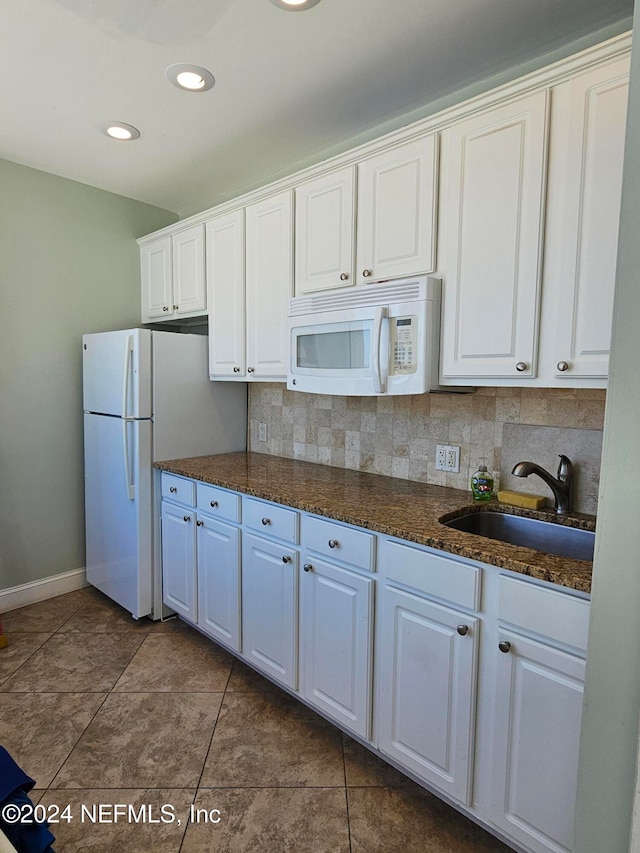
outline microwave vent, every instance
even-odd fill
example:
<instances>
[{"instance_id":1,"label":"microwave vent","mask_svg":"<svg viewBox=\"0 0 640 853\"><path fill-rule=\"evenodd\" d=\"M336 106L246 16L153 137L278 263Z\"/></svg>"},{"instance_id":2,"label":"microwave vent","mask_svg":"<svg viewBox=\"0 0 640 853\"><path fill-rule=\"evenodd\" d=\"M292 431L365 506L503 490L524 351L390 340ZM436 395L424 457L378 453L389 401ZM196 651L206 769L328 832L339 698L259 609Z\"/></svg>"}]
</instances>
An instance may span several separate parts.
<instances>
[{"instance_id":1,"label":"microwave vent","mask_svg":"<svg viewBox=\"0 0 640 853\"><path fill-rule=\"evenodd\" d=\"M295 316L330 311L360 308L377 305L420 301L432 299L436 288L441 281L432 277L422 277L403 281L387 282L375 285L360 285L291 298L289 316Z\"/></svg>"}]
</instances>

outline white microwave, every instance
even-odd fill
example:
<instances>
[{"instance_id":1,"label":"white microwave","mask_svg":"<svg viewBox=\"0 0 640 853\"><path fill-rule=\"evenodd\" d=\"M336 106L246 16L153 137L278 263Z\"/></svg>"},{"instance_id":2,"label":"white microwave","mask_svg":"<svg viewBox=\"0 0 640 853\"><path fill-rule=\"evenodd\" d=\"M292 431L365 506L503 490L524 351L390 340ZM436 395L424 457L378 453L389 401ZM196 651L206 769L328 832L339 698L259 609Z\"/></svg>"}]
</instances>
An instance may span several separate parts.
<instances>
[{"instance_id":1,"label":"white microwave","mask_svg":"<svg viewBox=\"0 0 640 853\"><path fill-rule=\"evenodd\" d=\"M419 394L440 389L438 374L439 368L441 279L423 276L417 278L344 288L291 299L288 325L290 349L287 382L287 389L321 394L362 396Z\"/></svg>"}]
</instances>

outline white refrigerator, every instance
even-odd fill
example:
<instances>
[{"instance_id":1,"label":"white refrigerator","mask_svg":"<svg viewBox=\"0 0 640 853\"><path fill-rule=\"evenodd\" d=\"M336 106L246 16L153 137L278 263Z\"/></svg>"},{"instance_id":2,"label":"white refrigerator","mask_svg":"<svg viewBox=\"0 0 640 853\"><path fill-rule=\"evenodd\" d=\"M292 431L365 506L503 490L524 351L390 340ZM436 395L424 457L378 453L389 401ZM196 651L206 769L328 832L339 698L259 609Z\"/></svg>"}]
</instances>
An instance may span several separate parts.
<instances>
[{"instance_id":1,"label":"white refrigerator","mask_svg":"<svg viewBox=\"0 0 640 853\"><path fill-rule=\"evenodd\" d=\"M83 335L83 385L86 545L86 580L138 618L148 615L157 620L163 613L160 532L160 476L152 463L169 459L246 450L247 387L245 383L211 382L208 377L208 336L137 329Z\"/></svg>"}]
</instances>

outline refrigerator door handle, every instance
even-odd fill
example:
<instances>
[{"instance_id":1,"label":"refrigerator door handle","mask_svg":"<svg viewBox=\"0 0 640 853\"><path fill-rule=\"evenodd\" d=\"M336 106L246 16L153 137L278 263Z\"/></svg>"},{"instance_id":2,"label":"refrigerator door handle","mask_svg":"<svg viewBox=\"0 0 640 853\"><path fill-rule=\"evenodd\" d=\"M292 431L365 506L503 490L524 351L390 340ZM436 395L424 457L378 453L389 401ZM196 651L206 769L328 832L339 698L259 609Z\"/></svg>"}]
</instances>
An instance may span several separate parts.
<instances>
[{"instance_id":1,"label":"refrigerator door handle","mask_svg":"<svg viewBox=\"0 0 640 853\"><path fill-rule=\"evenodd\" d=\"M134 346L133 335L127 335L125 343L124 368L122 388L122 411L121 418L128 418L128 412L127 408L128 402L128 398L129 382L132 371L132 357Z\"/></svg>"},{"instance_id":2,"label":"refrigerator door handle","mask_svg":"<svg viewBox=\"0 0 640 853\"><path fill-rule=\"evenodd\" d=\"M135 419L129 418L122 418L122 437L123 455L125 480L127 497L129 501L135 500L135 486L132 467L130 460L128 429L129 424L133 423Z\"/></svg>"}]
</instances>

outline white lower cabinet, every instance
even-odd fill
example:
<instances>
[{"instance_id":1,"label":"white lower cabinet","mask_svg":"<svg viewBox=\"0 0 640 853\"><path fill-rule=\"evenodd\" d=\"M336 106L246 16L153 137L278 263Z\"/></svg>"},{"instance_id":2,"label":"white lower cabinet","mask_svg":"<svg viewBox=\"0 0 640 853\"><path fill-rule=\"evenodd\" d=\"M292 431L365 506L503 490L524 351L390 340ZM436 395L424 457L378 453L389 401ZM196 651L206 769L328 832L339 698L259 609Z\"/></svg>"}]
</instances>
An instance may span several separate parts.
<instances>
[{"instance_id":1,"label":"white lower cabinet","mask_svg":"<svg viewBox=\"0 0 640 853\"><path fill-rule=\"evenodd\" d=\"M232 523L239 521L240 498L232 492L171 475L162 474L162 554L163 600L166 605L191 622L198 625L202 631L236 651L241 651L240 616L240 529Z\"/></svg>"},{"instance_id":2,"label":"white lower cabinet","mask_svg":"<svg viewBox=\"0 0 640 853\"><path fill-rule=\"evenodd\" d=\"M214 639L220 640L235 651L241 651L240 612L240 528L209 518L205 515L199 515L197 523L197 560L198 624L202 630Z\"/></svg>"},{"instance_id":3,"label":"white lower cabinet","mask_svg":"<svg viewBox=\"0 0 640 853\"><path fill-rule=\"evenodd\" d=\"M297 686L298 666L297 642L298 634L298 551L287 544L268 540L245 532L242 539L243 554L242 565L242 595L243 651L246 661L268 674L271 678L295 690Z\"/></svg>"},{"instance_id":4,"label":"white lower cabinet","mask_svg":"<svg viewBox=\"0 0 640 853\"><path fill-rule=\"evenodd\" d=\"M379 745L381 750L425 781L434 785L465 805L469 802L474 735L477 640L477 620L453 609L437 604L417 595L385 585L382 592L379 661Z\"/></svg>"},{"instance_id":5,"label":"white lower cabinet","mask_svg":"<svg viewBox=\"0 0 640 853\"><path fill-rule=\"evenodd\" d=\"M164 603L243 659L415 779L524 853L571 853L589 610L588 597L573 591L283 506L165 473L162 478L162 544Z\"/></svg>"},{"instance_id":6,"label":"white lower cabinet","mask_svg":"<svg viewBox=\"0 0 640 853\"><path fill-rule=\"evenodd\" d=\"M379 639L377 657L378 689L378 728L380 750L418 777L463 804L469 804L472 778L479 629L479 619L472 613L479 608L482 574L479 568L400 542L383 539L379 547L379 567L382 577L379 605Z\"/></svg>"},{"instance_id":7,"label":"white lower cabinet","mask_svg":"<svg viewBox=\"0 0 640 853\"><path fill-rule=\"evenodd\" d=\"M371 726L372 651L374 588L374 580L306 554L301 577L300 624L302 659L302 693L306 700L365 739L369 739Z\"/></svg>"},{"instance_id":8,"label":"white lower cabinet","mask_svg":"<svg viewBox=\"0 0 640 853\"><path fill-rule=\"evenodd\" d=\"M579 657L501 628L494 651L499 658L495 714L492 821L511 837L535 851L564 853L573 850L574 818L585 661Z\"/></svg>"},{"instance_id":9,"label":"white lower cabinet","mask_svg":"<svg viewBox=\"0 0 640 853\"><path fill-rule=\"evenodd\" d=\"M495 687L491 737L493 745L490 820L511 838L536 853L568 853L573 850L575 805L589 606L585 599L508 576L499 575L498 621L486 650L495 674Z\"/></svg>"},{"instance_id":10,"label":"white lower cabinet","mask_svg":"<svg viewBox=\"0 0 640 853\"><path fill-rule=\"evenodd\" d=\"M177 505L162 501L162 531L163 601L178 614L195 623L197 619L196 580L196 514L193 508Z\"/></svg>"}]
</instances>

